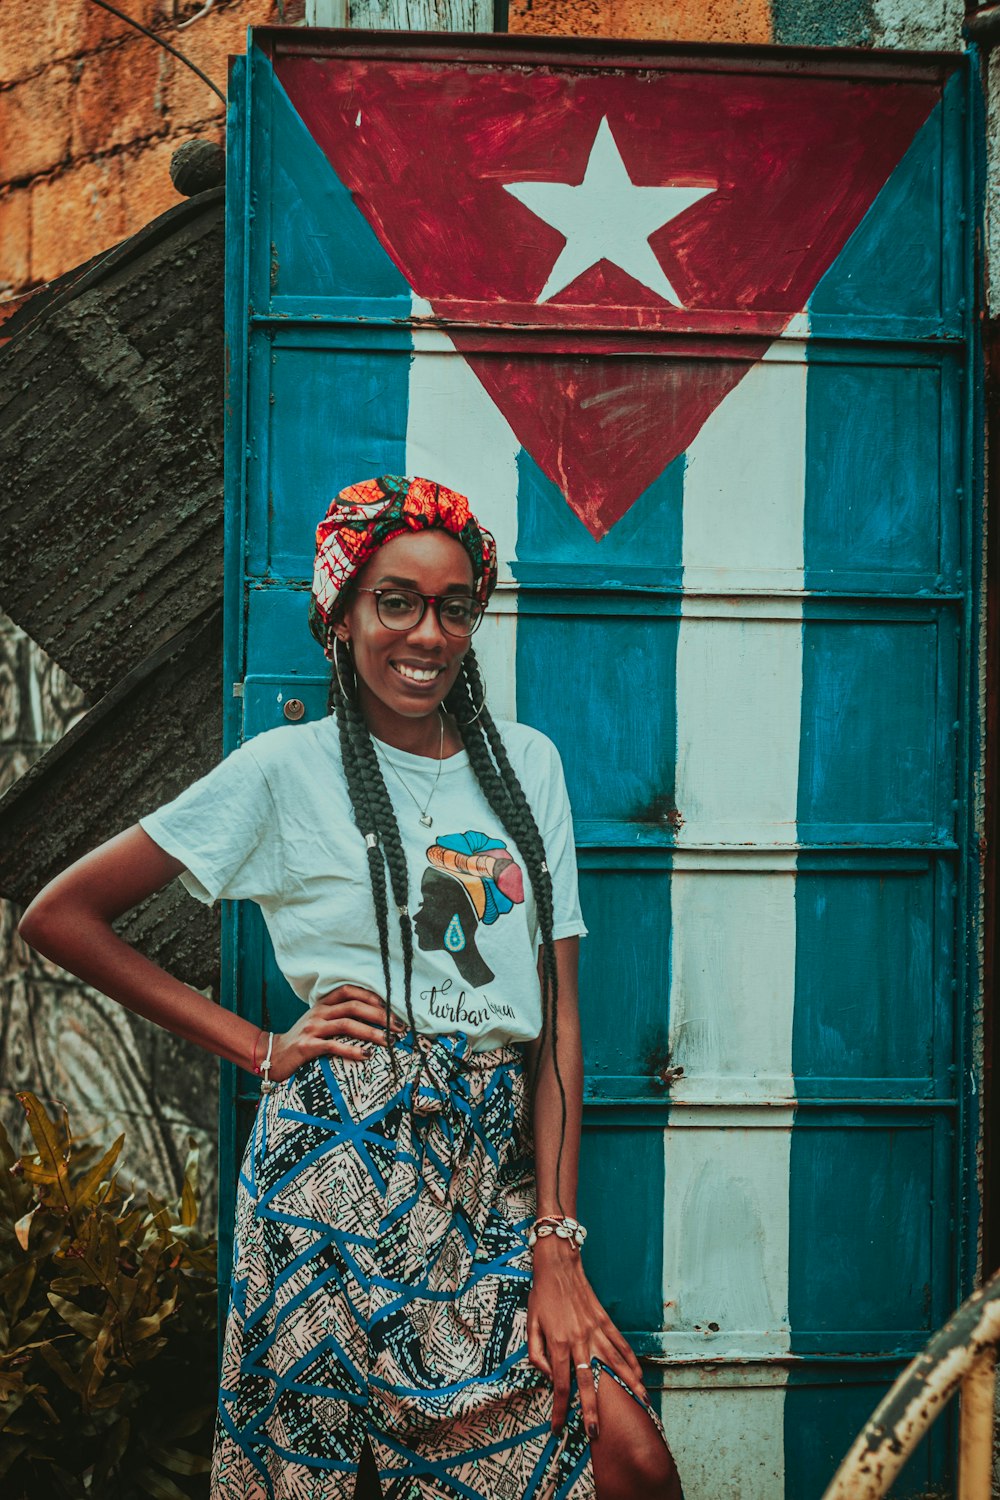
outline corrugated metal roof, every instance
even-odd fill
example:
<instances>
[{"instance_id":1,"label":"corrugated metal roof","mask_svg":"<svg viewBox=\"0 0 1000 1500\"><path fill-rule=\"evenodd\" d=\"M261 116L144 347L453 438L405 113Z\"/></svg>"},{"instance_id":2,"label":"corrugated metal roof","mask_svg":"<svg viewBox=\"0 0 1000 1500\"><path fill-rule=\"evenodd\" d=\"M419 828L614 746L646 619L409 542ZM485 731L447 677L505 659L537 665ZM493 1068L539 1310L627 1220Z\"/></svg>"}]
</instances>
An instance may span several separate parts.
<instances>
[{"instance_id":1,"label":"corrugated metal roof","mask_svg":"<svg viewBox=\"0 0 1000 1500\"><path fill-rule=\"evenodd\" d=\"M171 210L38 304L0 353L0 515L6 540L0 560L0 598L10 616L81 686L96 705L0 799L0 893L24 905L61 867L122 829L217 762L221 753L222 447L224 230L222 189L214 189ZM122 919L121 933L182 978L202 988L215 982L219 963L216 915L193 907L175 884Z\"/></svg>"},{"instance_id":2,"label":"corrugated metal roof","mask_svg":"<svg viewBox=\"0 0 1000 1500\"><path fill-rule=\"evenodd\" d=\"M103 694L126 672L222 595L223 198L219 188L176 207L103 259L10 340L0 357L0 474L5 542L0 563L0 596L9 614L94 698Z\"/></svg>"}]
</instances>

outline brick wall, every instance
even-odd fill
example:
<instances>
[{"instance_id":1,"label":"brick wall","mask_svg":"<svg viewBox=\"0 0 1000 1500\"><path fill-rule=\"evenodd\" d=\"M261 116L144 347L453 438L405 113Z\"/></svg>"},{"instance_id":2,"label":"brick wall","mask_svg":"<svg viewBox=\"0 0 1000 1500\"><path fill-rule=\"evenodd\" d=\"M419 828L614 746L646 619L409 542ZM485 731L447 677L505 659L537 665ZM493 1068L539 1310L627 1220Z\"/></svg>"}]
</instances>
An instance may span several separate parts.
<instances>
[{"instance_id":1,"label":"brick wall","mask_svg":"<svg viewBox=\"0 0 1000 1500\"><path fill-rule=\"evenodd\" d=\"M170 155L181 141L194 137L223 140L223 104L192 71L149 39L88 0L31 0L31 4L0 4L0 298L8 298L50 280L113 245L179 200L168 175ZM182 51L225 92L228 54L244 51L247 25L276 24L281 20L276 0L216 0L210 12L178 30L178 24L200 11L200 0L122 0L121 8ZM304 0L284 0L284 21L295 22L304 16Z\"/></svg>"},{"instance_id":2,"label":"brick wall","mask_svg":"<svg viewBox=\"0 0 1000 1500\"><path fill-rule=\"evenodd\" d=\"M559 34L570 36L630 37L640 40L669 40L726 43L764 43L774 40L770 0L682 0L509 0L509 29L512 33Z\"/></svg>"}]
</instances>

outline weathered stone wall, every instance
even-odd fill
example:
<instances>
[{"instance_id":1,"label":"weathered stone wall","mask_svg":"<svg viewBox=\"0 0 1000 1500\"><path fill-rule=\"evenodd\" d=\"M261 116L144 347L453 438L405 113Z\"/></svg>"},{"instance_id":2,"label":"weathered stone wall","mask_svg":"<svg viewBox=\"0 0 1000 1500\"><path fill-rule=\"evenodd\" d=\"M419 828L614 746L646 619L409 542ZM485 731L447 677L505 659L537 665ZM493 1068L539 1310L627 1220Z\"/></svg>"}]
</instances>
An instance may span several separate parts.
<instances>
[{"instance_id":1,"label":"weathered stone wall","mask_svg":"<svg viewBox=\"0 0 1000 1500\"><path fill-rule=\"evenodd\" d=\"M667 0L667 4L653 0L510 0L510 31L709 42L907 48L954 48L961 45L960 32L965 6L955 0Z\"/></svg>"},{"instance_id":2,"label":"weathered stone wall","mask_svg":"<svg viewBox=\"0 0 1000 1500\"><path fill-rule=\"evenodd\" d=\"M196 137L222 140L225 109L216 95L184 64L89 0L32 0L32 4L0 4L0 296L14 295L56 277L111 246L178 201L168 170L171 153L182 140ZM281 14L276 0L216 0L209 13L177 29L201 9L201 0L131 0L120 7L182 51L225 92L228 55L244 51L247 25L278 24ZM304 15L304 0L287 0L283 7L287 22Z\"/></svg>"}]
</instances>

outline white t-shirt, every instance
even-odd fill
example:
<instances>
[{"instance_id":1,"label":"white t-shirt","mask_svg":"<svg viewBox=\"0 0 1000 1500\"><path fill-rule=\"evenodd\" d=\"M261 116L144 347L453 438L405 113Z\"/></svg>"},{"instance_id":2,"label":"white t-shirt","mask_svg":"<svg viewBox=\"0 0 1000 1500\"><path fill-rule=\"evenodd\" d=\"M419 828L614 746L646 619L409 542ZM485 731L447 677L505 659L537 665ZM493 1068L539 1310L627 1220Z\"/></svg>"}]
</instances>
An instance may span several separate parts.
<instances>
[{"instance_id":1,"label":"white t-shirt","mask_svg":"<svg viewBox=\"0 0 1000 1500\"><path fill-rule=\"evenodd\" d=\"M304 725L278 727L248 741L172 801L138 820L151 839L186 866L180 878L190 894L209 904L218 898L253 900L260 906L281 972L304 1003L310 1004L343 982L357 983L384 997L385 985L364 839L355 821L341 761L338 729L333 716ZM542 940L530 881L521 853L489 807L464 750L441 762L375 742L405 851L414 939L411 1001L418 1032L468 1034L476 1051L536 1037L542 1028L536 953ZM579 904L572 818L558 751L544 735L524 725L506 721L498 726L542 836L553 885L554 939L586 933ZM387 872L392 1010L406 1021L399 922ZM419 822L430 797L431 828Z\"/></svg>"}]
</instances>

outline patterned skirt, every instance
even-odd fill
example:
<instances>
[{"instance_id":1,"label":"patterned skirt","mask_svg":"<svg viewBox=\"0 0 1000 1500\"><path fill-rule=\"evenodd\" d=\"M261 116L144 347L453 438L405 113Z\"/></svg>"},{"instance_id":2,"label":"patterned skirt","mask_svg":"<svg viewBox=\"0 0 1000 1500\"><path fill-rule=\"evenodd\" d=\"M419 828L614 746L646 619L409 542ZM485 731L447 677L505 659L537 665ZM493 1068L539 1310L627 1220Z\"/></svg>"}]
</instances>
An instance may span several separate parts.
<instances>
[{"instance_id":1,"label":"patterned skirt","mask_svg":"<svg viewBox=\"0 0 1000 1500\"><path fill-rule=\"evenodd\" d=\"M528 1361L526 1335L532 1256L525 1239L534 1215L534 1183L522 1056L513 1046L474 1053L464 1035L413 1038L408 1032L395 1044L396 1075L382 1046L365 1063L331 1056L308 1063L261 1102L239 1178L231 1301L225 1341L211 1493L218 1500L350 1500L363 1443L370 1441L385 1500L588 1500L596 1493L577 1389L561 1433L551 1433L552 1386Z\"/></svg>"}]
</instances>

